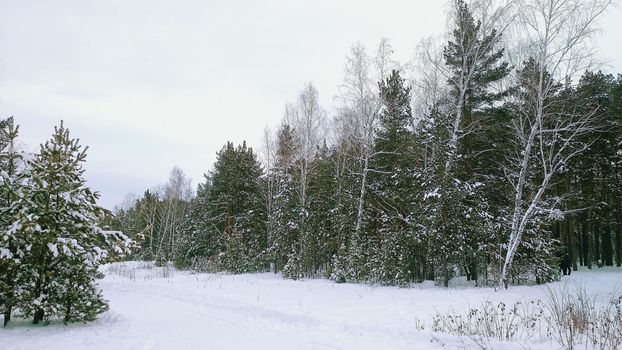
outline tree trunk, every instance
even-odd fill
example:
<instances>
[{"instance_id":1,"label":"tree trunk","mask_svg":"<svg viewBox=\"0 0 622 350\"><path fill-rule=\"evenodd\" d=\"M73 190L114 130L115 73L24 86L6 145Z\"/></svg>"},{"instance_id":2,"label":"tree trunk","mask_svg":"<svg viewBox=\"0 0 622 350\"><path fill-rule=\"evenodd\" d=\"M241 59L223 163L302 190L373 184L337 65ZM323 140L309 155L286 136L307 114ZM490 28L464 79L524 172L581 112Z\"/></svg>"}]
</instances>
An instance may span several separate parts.
<instances>
[{"instance_id":1,"label":"tree trunk","mask_svg":"<svg viewBox=\"0 0 622 350\"><path fill-rule=\"evenodd\" d=\"M618 267L622 266L622 214L618 208L618 215L616 229L616 266Z\"/></svg>"},{"instance_id":2,"label":"tree trunk","mask_svg":"<svg viewBox=\"0 0 622 350\"><path fill-rule=\"evenodd\" d=\"M37 324L43 320L44 318L44 313L43 309L40 309L40 308L36 310L33 319L33 324Z\"/></svg>"},{"instance_id":3,"label":"tree trunk","mask_svg":"<svg viewBox=\"0 0 622 350\"><path fill-rule=\"evenodd\" d=\"M600 266L599 261L602 262L601 252L600 245L600 226L598 222L599 217L597 217L589 223L592 230L592 237L593 241L592 252L593 262Z\"/></svg>"},{"instance_id":4,"label":"tree trunk","mask_svg":"<svg viewBox=\"0 0 622 350\"><path fill-rule=\"evenodd\" d=\"M355 237L357 237L360 233L362 222L364 206L364 200L366 192L366 188L367 184L366 183L368 172L369 160L369 156L366 155L364 159L364 167L362 173L361 184L359 196L358 201L357 215L357 219L355 229Z\"/></svg>"},{"instance_id":5,"label":"tree trunk","mask_svg":"<svg viewBox=\"0 0 622 350\"><path fill-rule=\"evenodd\" d=\"M12 312L12 307L11 305L7 305L6 307L5 305L5 310L3 315L4 317L3 323L3 327L6 327L9 322L11 318Z\"/></svg>"},{"instance_id":6,"label":"tree trunk","mask_svg":"<svg viewBox=\"0 0 622 350\"><path fill-rule=\"evenodd\" d=\"M587 227L587 223L585 219L584 217L584 219L581 223L582 249L582 253L583 265L588 267L588 269L592 269L592 263L590 255L590 244L589 233Z\"/></svg>"},{"instance_id":7,"label":"tree trunk","mask_svg":"<svg viewBox=\"0 0 622 350\"><path fill-rule=\"evenodd\" d=\"M567 242L567 247L569 256L571 260L573 272L578 270L577 261L577 247L572 230L572 225L571 220L573 219L568 219L564 224L568 241Z\"/></svg>"},{"instance_id":8,"label":"tree trunk","mask_svg":"<svg viewBox=\"0 0 622 350\"><path fill-rule=\"evenodd\" d=\"M71 309L71 304L70 301L67 305L66 312L65 311L64 321L66 325L71 319L71 316L70 318L72 307Z\"/></svg>"},{"instance_id":9,"label":"tree trunk","mask_svg":"<svg viewBox=\"0 0 622 350\"><path fill-rule=\"evenodd\" d=\"M608 224L602 232L602 256L603 264L607 266L613 266L613 257L612 244L611 229Z\"/></svg>"}]
</instances>

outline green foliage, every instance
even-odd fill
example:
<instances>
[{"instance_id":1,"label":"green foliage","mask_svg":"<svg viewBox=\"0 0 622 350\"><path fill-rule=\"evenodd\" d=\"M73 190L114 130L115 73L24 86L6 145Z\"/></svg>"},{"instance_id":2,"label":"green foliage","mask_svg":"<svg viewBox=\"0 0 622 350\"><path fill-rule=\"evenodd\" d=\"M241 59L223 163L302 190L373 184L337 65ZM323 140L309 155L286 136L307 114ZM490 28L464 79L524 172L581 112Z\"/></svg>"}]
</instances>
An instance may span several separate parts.
<instances>
[{"instance_id":1,"label":"green foliage","mask_svg":"<svg viewBox=\"0 0 622 350\"><path fill-rule=\"evenodd\" d=\"M20 316L33 317L34 324L52 318L62 317L66 322L93 320L97 315L108 307L94 285L95 279L101 277L96 268L114 256L129 252L132 243L122 232L102 230L98 225L110 213L96 205L98 194L87 187L83 174L86 150L81 147L76 139L72 139L63 124L55 129L52 139L41 145L39 152L27 163L21 162L21 155L14 149L18 129L10 124L8 130L8 147L4 147L0 156L3 161L3 180L2 193L4 201L1 206L2 218L0 223L7 249L2 249L0 264L7 267L7 277L12 277L12 286L2 285L2 293L6 294L5 305L5 323L10 319L12 307ZM8 294L6 287L14 287L13 292Z\"/></svg>"}]
</instances>

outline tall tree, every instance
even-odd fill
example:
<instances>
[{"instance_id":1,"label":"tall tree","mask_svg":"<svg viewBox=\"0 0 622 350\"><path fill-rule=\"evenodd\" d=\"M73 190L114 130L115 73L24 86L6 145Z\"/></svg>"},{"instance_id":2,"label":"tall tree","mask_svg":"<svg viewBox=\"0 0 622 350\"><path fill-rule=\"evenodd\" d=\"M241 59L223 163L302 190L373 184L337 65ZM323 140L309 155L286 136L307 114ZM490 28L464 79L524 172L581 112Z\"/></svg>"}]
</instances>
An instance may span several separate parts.
<instances>
[{"instance_id":1,"label":"tall tree","mask_svg":"<svg viewBox=\"0 0 622 350\"><path fill-rule=\"evenodd\" d=\"M417 192L414 186L413 170L415 166L413 159L413 136L410 128L412 115L410 104L410 88L406 86L398 71L394 70L386 80L380 83L379 87L382 104L382 109L379 117L380 123L374 147L375 156L372 161L373 172L370 178L370 187L373 194L373 223L368 234L368 244L374 249L377 257L377 266L373 266L371 272L372 278L388 284L403 284L412 280L412 231L407 223L413 210L413 194Z\"/></svg>"},{"instance_id":2,"label":"tall tree","mask_svg":"<svg viewBox=\"0 0 622 350\"><path fill-rule=\"evenodd\" d=\"M294 131L288 124L284 124L279 130L276 145L276 153L274 166L269 173L274 184L273 208L269 220L274 226L268 239L268 253L275 272L283 271L285 277L299 278L302 273L299 256L300 252L299 242L300 232L299 220L300 206L299 197L296 192L297 187L294 178L296 171L294 167L296 150L296 143Z\"/></svg>"},{"instance_id":3,"label":"tall tree","mask_svg":"<svg viewBox=\"0 0 622 350\"><path fill-rule=\"evenodd\" d=\"M313 249L306 244L312 241L305 236L310 234L307 227L307 220L309 216L309 195L308 191L311 175L314 170L314 159L318 148L325 138L326 112L319 104L318 92L312 84L308 84L299 95L297 103L286 105L285 122L292 127L295 145L293 166L296 170L293 178L296 184L298 211L297 225L300 236L299 244L293 248L290 254L291 261L302 262L302 256L307 254L306 250Z\"/></svg>"},{"instance_id":4,"label":"tall tree","mask_svg":"<svg viewBox=\"0 0 622 350\"><path fill-rule=\"evenodd\" d=\"M174 167L170 173L168 181L161 190L161 197L159 230L156 255L156 262L161 263L165 261L171 261L176 251L176 243L179 235L180 227L180 223L185 214L188 203L192 197L192 191L190 185L190 181L179 167Z\"/></svg>"},{"instance_id":5,"label":"tall tree","mask_svg":"<svg viewBox=\"0 0 622 350\"><path fill-rule=\"evenodd\" d=\"M556 99L559 81L573 78L579 69L589 63L589 48L584 47L594 32L595 21L610 5L612 1L594 0L579 2L569 0L525 0L519 24L521 37L525 39L531 59L526 60L518 79L525 88L519 92L519 118L514 127L517 146L516 154L508 168L513 187L513 202L510 221L511 225L503 267L500 275L499 284L507 288L513 262L525 232L539 215L559 208L555 201L545 201L553 177L576 156L586 149L586 145L575 143L581 135L593 131L592 118L596 110L585 111L577 116L568 101ZM536 178L528 176L534 170L540 175Z\"/></svg>"},{"instance_id":6,"label":"tall tree","mask_svg":"<svg viewBox=\"0 0 622 350\"><path fill-rule=\"evenodd\" d=\"M230 141L221 150L217 155L217 160L213 170L209 176L209 191L207 199L207 213L210 224L214 233L219 239L215 242L218 248L219 262L224 270L236 273L255 271L262 268L262 255L266 247L264 208L261 204L261 190L259 182L262 175L262 169L252 149L247 147L245 142L236 148Z\"/></svg>"}]
</instances>

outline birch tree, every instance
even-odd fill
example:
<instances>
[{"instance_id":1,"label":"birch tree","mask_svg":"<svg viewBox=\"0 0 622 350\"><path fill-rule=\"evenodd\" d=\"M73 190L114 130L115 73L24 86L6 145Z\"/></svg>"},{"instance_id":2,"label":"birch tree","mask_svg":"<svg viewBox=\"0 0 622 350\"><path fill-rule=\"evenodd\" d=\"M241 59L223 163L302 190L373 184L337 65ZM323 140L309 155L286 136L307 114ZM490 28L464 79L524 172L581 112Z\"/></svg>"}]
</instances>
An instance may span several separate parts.
<instances>
[{"instance_id":1,"label":"birch tree","mask_svg":"<svg viewBox=\"0 0 622 350\"><path fill-rule=\"evenodd\" d=\"M285 122L292 127L294 134L296 146L294 149L294 167L296 171L299 210L298 223L301 235L300 242L305 242L308 239L304 236L308 234L305 224L309 215L308 208L308 191L311 171L312 173L314 165L313 160L320 145L325 139L326 135L325 131L326 125L326 112L319 104L318 92L313 85L309 82L300 94L296 103L286 105ZM297 255L296 260L302 261L301 257L306 254L304 243L301 243L299 251L291 253Z\"/></svg>"},{"instance_id":2,"label":"birch tree","mask_svg":"<svg viewBox=\"0 0 622 350\"><path fill-rule=\"evenodd\" d=\"M363 45L359 43L352 47L350 55L346 59L345 74L339 98L342 102L344 111L343 116L344 130L347 134L346 138L354 145L357 158L361 168L359 172L360 180L360 188L358 198L357 213L354 231L355 238L360 232L363 219L364 205L369 171L370 159L374 156L373 151L381 102L377 83L383 82L387 74L398 65L392 58L393 50L387 38L380 41L375 58L369 57Z\"/></svg>"},{"instance_id":3,"label":"birch tree","mask_svg":"<svg viewBox=\"0 0 622 350\"><path fill-rule=\"evenodd\" d=\"M160 231L157 254L156 260L161 263L164 260L171 260L174 252L178 229L178 225L183 217L186 207L192 196L192 190L190 185L190 181L179 167L175 167L170 171L169 179L162 189L162 204L161 208L162 212L160 219Z\"/></svg>"},{"instance_id":4,"label":"birch tree","mask_svg":"<svg viewBox=\"0 0 622 350\"><path fill-rule=\"evenodd\" d=\"M397 68L398 64L393 58L393 48L387 38L381 40L374 56L368 55L364 46L360 43L355 44L351 49L350 54L346 59L343 82L340 87L340 92L337 98L340 104L340 110L337 120L341 143L346 146L341 148L352 161L354 168L349 170L358 178L356 193L356 215L353 225L352 236L347 240L351 248L350 254L356 255L357 246L362 228L369 184L370 162L375 155L374 146L379 120L379 112L382 105L379 92L378 83L384 81L393 68Z\"/></svg>"},{"instance_id":5,"label":"birch tree","mask_svg":"<svg viewBox=\"0 0 622 350\"><path fill-rule=\"evenodd\" d=\"M421 143L415 150L420 153L421 177L427 190L422 194L424 223L414 223L428 240L430 256L433 260L429 265L439 267L443 285L448 286L453 264L460 264L467 272L467 278L477 280L477 264L472 263L482 245L475 236L482 231L477 225L481 224L481 218L489 215L485 213L481 189L482 183L475 173L476 164L480 161L482 150L475 151L475 143L482 139L489 125L489 111L503 95L503 90L497 87L499 81L503 80L509 71L508 64L502 60L504 52L501 40L508 18L514 10L512 3L488 0L472 1L452 0L449 16L451 28L442 49L437 45L438 40L429 39L419 44L412 67L416 69L413 84L415 95L415 115L413 126Z\"/></svg>"},{"instance_id":6,"label":"birch tree","mask_svg":"<svg viewBox=\"0 0 622 350\"><path fill-rule=\"evenodd\" d=\"M559 81L570 81L582 70L590 66L593 51L588 42L596 30L597 20L611 4L612 0L526 0L520 2L522 10L516 30L519 39L524 41L524 50L521 58L528 57L518 77L523 88L517 95L518 117L513 126L515 132L516 154L508 158L510 165L507 171L507 176L513 187L513 207L505 257L498 284L506 288L510 283L510 275L515 256L523 240L523 236L539 215L558 213L555 200L547 200L547 191L550 187L554 175L562 171L564 166L585 149L588 145L575 143L580 136L593 131L594 127L591 122L595 111L576 113L575 109L558 99ZM531 176L534 172L538 173L537 177Z\"/></svg>"}]
</instances>

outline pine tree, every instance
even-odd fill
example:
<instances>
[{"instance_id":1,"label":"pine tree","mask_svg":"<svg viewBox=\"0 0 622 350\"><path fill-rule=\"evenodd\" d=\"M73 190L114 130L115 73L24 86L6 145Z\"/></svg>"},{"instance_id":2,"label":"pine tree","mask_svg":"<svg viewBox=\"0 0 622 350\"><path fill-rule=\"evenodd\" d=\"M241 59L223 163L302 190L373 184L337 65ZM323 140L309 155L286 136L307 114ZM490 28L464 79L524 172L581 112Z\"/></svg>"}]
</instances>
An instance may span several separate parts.
<instances>
[{"instance_id":1,"label":"pine tree","mask_svg":"<svg viewBox=\"0 0 622 350\"><path fill-rule=\"evenodd\" d=\"M106 210L96 205L99 194L88 189L84 175L84 165L87 149L80 146L77 139L70 138L69 132L61 123L60 127L56 127L52 138L40 146L39 152L29 164L32 170L32 200L28 209L36 224L36 232L30 236L32 245L28 255L23 259L25 264L33 269L32 280L25 286L29 297L20 307L20 312L28 316L33 316L34 323L56 316L62 317L66 322L92 320L108 307L95 285L95 279L101 277L97 270L98 266L113 255L129 251L131 241L119 231L103 231L97 224L109 214Z\"/></svg>"},{"instance_id":2,"label":"pine tree","mask_svg":"<svg viewBox=\"0 0 622 350\"><path fill-rule=\"evenodd\" d=\"M429 234L435 240L434 245L440 259L437 263L441 268L442 282L446 287L456 265L465 271L468 279L477 281L486 248L495 240L487 240L495 235L493 217L487 195L494 195L498 185L504 183L497 163L501 158L493 151L499 146L489 142L501 121L495 117L495 103L508 93L492 89L493 84L505 78L510 70L507 63L502 61L505 49L499 48L500 36L496 29L484 28L481 21L476 21L464 0L457 0L454 5L454 28L451 39L445 47L443 54L446 66L450 71L448 108L437 111L435 123L437 130L432 133L433 137L442 139L430 142L435 145L436 168L431 171L428 192L436 195L429 197L437 207L433 209L434 215Z\"/></svg>"},{"instance_id":3,"label":"pine tree","mask_svg":"<svg viewBox=\"0 0 622 350\"><path fill-rule=\"evenodd\" d=\"M318 149L318 153L315 158L309 186L309 217L308 224L309 232L307 245L307 249L304 249L305 254L303 257L303 268L306 274L316 276L320 271L324 272L331 262L332 257L337 254L337 250L340 244L338 235L335 229L337 222L335 214L337 209L337 203L335 183L336 175L333 158L333 154L325 143L323 146Z\"/></svg>"},{"instance_id":4,"label":"pine tree","mask_svg":"<svg viewBox=\"0 0 622 350\"><path fill-rule=\"evenodd\" d=\"M383 106L379 117L380 125L374 147L376 156L371 161L374 171L370 177L370 188L373 195L373 217L375 217L375 227L368 227L368 243L376 256L377 265L371 268L371 278L383 283L403 285L411 281L414 266L412 250L414 242L412 229L408 225L413 208L414 179L412 175L415 167L413 156L414 152L413 135L409 127L411 123L410 90L405 84L398 71L394 71L386 80L380 83L380 94Z\"/></svg>"},{"instance_id":5,"label":"pine tree","mask_svg":"<svg viewBox=\"0 0 622 350\"><path fill-rule=\"evenodd\" d=\"M0 278L0 308L3 312L4 318L4 327L10 321L14 308L23 298L23 290L22 286L25 281L29 271L24 264L24 258L28 251L28 242L24 237L34 229L27 210L30 191L28 180L29 174L25 166L25 161L22 153L18 150L16 145L19 129L14 123L13 118L0 121L0 270L2 274Z\"/></svg>"},{"instance_id":6,"label":"pine tree","mask_svg":"<svg viewBox=\"0 0 622 350\"><path fill-rule=\"evenodd\" d=\"M180 239L179 239L174 261L176 267L181 269L188 268L199 271L209 271L217 268L214 264L213 257L217 255L217 238L210 226L210 222L206 209L209 204L209 197L210 185L209 178L206 177L206 183L198 184L197 195L189 203L187 212L181 222Z\"/></svg>"},{"instance_id":7,"label":"pine tree","mask_svg":"<svg viewBox=\"0 0 622 350\"><path fill-rule=\"evenodd\" d=\"M265 225L265 212L261 204L261 190L259 181L263 172L252 150L244 143L236 148L229 142L218 154L214 170L210 173L209 180L210 185L207 203L207 214L215 235L219 237L216 243L219 250L219 262L224 270L235 273L254 271L263 269L263 253L266 248Z\"/></svg>"},{"instance_id":8,"label":"pine tree","mask_svg":"<svg viewBox=\"0 0 622 350\"><path fill-rule=\"evenodd\" d=\"M295 143L294 132L289 125L284 124L279 131L277 142L276 163L271 172L275 182L274 208L271 219L275 226L272 232L272 237L268 237L268 253L275 272L284 271L284 276L289 278L288 270L296 271L291 277L297 276L302 268L298 266L301 260L299 256L300 252L299 241L299 224L298 220L299 210L299 198L296 194L296 185L294 181Z\"/></svg>"}]
</instances>

